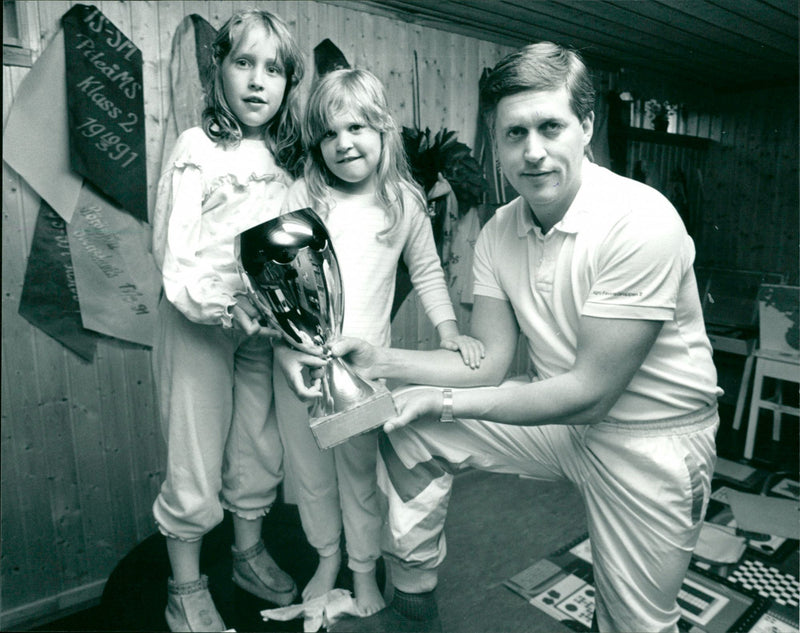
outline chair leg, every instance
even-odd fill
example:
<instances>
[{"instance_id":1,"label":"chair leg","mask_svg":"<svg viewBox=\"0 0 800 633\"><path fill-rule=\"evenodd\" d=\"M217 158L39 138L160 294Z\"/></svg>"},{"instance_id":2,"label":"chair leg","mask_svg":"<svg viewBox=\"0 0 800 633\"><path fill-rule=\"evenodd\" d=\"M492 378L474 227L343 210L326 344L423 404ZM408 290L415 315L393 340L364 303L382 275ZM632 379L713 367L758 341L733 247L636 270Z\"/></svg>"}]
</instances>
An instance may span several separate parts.
<instances>
[{"instance_id":1,"label":"chair leg","mask_svg":"<svg viewBox=\"0 0 800 633\"><path fill-rule=\"evenodd\" d=\"M748 355L745 361L738 394L733 422L733 430L739 430L740 429L745 404L755 357L752 355Z\"/></svg>"},{"instance_id":2,"label":"chair leg","mask_svg":"<svg viewBox=\"0 0 800 633\"><path fill-rule=\"evenodd\" d=\"M756 363L755 378L754 377L753 389L744 450L744 457L752 460L762 394L764 372L761 359L758 359Z\"/></svg>"},{"instance_id":3,"label":"chair leg","mask_svg":"<svg viewBox=\"0 0 800 633\"><path fill-rule=\"evenodd\" d=\"M772 433L773 441L780 441L781 425L782 412L780 408L773 409L773 426ZM781 380L776 378L775 381L775 394L774 399L779 408L784 403L782 402L783 384Z\"/></svg>"}]
</instances>

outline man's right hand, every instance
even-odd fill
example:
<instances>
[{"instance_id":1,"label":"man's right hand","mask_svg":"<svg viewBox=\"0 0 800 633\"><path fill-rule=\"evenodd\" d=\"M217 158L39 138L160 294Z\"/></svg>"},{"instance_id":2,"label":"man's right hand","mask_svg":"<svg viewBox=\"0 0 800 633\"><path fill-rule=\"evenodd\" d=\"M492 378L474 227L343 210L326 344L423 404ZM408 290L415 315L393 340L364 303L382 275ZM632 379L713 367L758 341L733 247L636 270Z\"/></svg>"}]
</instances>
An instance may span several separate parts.
<instances>
[{"instance_id":1,"label":"man's right hand","mask_svg":"<svg viewBox=\"0 0 800 633\"><path fill-rule=\"evenodd\" d=\"M342 358L357 370L359 374L366 378L371 379L381 378L384 376L373 375L377 358L377 349L362 339L349 337L343 337L338 339L331 345L330 350L333 356Z\"/></svg>"}]
</instances>

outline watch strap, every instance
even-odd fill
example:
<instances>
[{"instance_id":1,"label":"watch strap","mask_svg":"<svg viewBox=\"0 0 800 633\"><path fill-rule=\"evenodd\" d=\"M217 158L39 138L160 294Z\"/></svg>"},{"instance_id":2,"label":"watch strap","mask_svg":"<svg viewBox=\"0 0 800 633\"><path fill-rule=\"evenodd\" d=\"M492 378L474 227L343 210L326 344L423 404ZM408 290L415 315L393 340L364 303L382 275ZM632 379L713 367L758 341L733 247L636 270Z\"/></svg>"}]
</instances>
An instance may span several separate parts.
<instances>
[{"instance_id":1,"label":"watch strap","mask_svg":"<svg viewBox=\"0 0 800 633\"><path fill-rule=\"evenodd\" d=\"M455 421L453 410L453 390L448 388L442 389L442 408L440 418L440 422L445 423L451 423Z\"/></svg>"}]
</instances>

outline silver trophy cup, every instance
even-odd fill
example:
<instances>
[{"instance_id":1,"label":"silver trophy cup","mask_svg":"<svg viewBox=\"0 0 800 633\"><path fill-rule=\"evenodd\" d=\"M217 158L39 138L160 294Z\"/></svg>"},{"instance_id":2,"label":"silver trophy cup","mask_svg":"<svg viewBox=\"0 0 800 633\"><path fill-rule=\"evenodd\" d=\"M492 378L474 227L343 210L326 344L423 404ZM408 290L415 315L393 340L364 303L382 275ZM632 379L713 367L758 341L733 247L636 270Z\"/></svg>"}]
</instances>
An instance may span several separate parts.
<instances>
[{"instance_id":1,"label":"silver trophy cup","mask_svg":"<svg viewBox=\"0 0 800 633\"><path fill-rule=\"evenodd\" d=\"M344 314L344 296L338 262L327 231L322 221L311 209L305 208L273 219L246 231L240 237L241 275L250 299L266 322L281 332L285 340L296 349L311 354L328 358L330 342L341 334ZM330 357L321 379L322 395L311 408L311 429L319 448L328 448L345 441L355 435L377 428L396 413L391 394L382 384L364 379L340 358Z\"/></svg>"}]
</instances>

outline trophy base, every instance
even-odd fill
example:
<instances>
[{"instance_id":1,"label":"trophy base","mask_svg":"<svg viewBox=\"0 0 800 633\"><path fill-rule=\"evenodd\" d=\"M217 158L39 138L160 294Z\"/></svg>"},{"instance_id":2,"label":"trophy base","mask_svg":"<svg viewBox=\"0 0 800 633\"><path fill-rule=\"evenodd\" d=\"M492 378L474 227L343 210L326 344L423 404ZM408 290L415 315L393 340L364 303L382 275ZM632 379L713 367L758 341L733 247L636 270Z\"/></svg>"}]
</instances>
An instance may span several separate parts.
<instances>
[{"instance_id":1,"label":"trophy base","mask_svg":"<svg viewBox=\"0 0 800 633\"><path fill-rule=\"evenodd\" d=\"M386 420L396 415L396 411L391 393L386 390L379 392L350 409L327 416L311 419L310 428L319 448L324 449L330 448L344 442L352 437L372 430L383 425Z\"/></svg>"}]
</instances>

